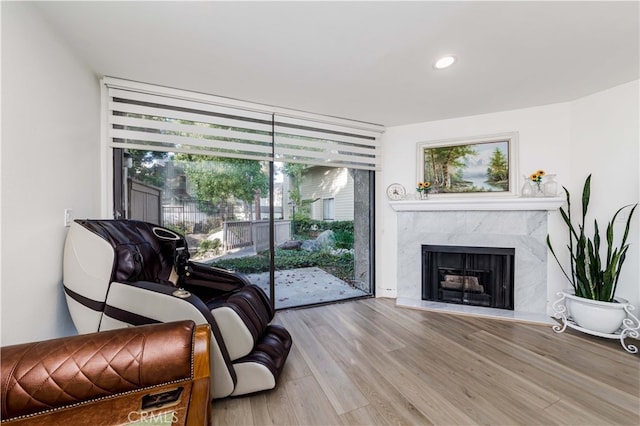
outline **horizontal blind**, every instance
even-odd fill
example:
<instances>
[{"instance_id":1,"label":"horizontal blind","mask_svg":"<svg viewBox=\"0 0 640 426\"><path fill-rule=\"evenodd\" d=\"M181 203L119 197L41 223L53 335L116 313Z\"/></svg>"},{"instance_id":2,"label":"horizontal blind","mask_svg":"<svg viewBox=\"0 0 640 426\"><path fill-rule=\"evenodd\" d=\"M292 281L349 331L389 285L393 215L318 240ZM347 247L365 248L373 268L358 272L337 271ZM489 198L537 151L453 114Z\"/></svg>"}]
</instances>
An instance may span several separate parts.
<instances>
[{"instance_id":1,"label":"horizontal blind","mask_svg":"<svg viewBox=\"0 0 640 426\"><path fill-rule=\"evenodd\" d=\"M272 160L272 115L270 114L190 100L140 92L112 87L108 87L108 135L112 147L206 155L261 160Z\"/></svg>"},{"instance_id":2,"label":"horizontal blind","mask_svg":"<svg viewBox=\"0 0 640 426\"><path fill-rule=\"evenodd\" d=\"M373 170L379 169L380 158L378 140L379 132L341 125L329 124L307 119L276 115L274 124L275 140L275 155L277 161L301 163L315 165Z\"/></svg>"},{"instance_id":3,"label":"horizontal blind","mask_svg":"<svg viewBox=\"0 0 640 426\"><path fill-rule=\"evenodd\" d=\"M377 125L301 112L196 93L105 77L108 138L111 147L155 151L159 151L260 160L288 162L372 170L378 170L380 163L378 139L385 127Z\"/></svg>"}]
</instances>

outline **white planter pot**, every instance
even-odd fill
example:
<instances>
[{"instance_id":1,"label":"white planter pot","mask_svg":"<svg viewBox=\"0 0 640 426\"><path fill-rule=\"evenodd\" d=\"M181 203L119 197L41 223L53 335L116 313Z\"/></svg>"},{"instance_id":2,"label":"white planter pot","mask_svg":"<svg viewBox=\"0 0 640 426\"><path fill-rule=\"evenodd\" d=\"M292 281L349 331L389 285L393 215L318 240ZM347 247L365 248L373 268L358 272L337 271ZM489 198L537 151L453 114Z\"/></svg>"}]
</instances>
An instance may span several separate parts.
<instances>
[{"instance_id":1,"label":"white planter pot","mask_svg":"<svg viewBox=\"0 0 640 426\"><path fill-rule=\"evenodd\" d=\"M557 333L565 332L567 327L589 334L610 339L619 339L622 346L627 352L636 354L640 351L636 345L626 343L625 338L630 337L636 339L640 338L640 321L632 312L636 308L622 298L616 298L617 303L596 301L575 296L572 291L562 291L557 293L560 298L553 303L554 317L562 323L551 328Z\"/></svg>"},{"instance_id":2,"label":"white planter pot","mask_svg":"<svg viewBox=\"0 0 640 426\"><path fill-rule=\"evenodd\" d=\"M627 301L623 299L616 298L617 302L607 302L597 301L576 296L572 294L565 293L566 297L566 305L570 316L579 327L605 334L613 334L623 326L623 321L627 316L625 309Z\"/></svg>"}]
</instances>

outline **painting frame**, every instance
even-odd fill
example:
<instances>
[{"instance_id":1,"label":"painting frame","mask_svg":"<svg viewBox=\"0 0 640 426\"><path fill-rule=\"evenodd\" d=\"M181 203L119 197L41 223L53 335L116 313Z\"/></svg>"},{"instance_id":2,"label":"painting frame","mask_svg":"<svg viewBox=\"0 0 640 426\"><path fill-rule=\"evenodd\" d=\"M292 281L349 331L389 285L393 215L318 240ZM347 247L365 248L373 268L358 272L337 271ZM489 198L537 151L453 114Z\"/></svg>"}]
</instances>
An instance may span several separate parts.
<instances>
[{"instance_id":1,"label":"painting frame","mask_svg":"<svg viewBox=\"0 0 640 426\"><path fill-rule=\"evenodd\" d=\"M506 132L504 133L429 141L417 142L417 182L430 182L430 197L513 197L518 195L518 132ZM507 171L503 169L506 160ZM455 157L455 161L450 161L451 157Z\"/></svg>"}]
</instances>

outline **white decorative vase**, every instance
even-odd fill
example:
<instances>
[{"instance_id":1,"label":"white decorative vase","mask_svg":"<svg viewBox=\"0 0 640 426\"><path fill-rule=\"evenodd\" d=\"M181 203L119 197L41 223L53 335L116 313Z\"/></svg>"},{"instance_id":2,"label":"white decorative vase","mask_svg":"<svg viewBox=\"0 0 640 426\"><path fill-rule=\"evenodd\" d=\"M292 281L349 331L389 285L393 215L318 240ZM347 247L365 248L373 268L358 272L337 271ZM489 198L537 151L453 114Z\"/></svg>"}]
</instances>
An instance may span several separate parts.
<instances>
[{"instance_id":1,"label":"white decorative vase","mask_svg":"<svg viewBox=\"0 0 640 426\"><path fill-rule=\"evenodd\" d=\"M627 300L617 298L618 302L607 302L599 301L578 297L572 294L566 294L567 301L566 304L571 317L580 327L605 334L612 334L621 328L624 320L627 316L625 309Z\"/></svg>"}]
</instances>

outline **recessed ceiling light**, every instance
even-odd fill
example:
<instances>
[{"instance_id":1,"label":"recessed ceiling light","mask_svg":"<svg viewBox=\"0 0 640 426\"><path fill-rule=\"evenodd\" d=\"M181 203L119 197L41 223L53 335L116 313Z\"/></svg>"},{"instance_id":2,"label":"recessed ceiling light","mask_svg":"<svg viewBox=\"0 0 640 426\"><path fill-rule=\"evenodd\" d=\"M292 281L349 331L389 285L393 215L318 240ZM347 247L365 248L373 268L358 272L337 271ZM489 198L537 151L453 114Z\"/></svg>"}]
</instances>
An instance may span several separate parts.
<instances>
[{"instance_id":1,"label":"recessed ceiling light","mask_svg":"<svg viewBox=\"0 0 640 426\"><path fill-rule=\"evenodd\" d=\"M456 57L452 55L449 55L439 58L433 65L435 69L442 69L450 67L456 61Z\"/></svg>"}]
</instances>

